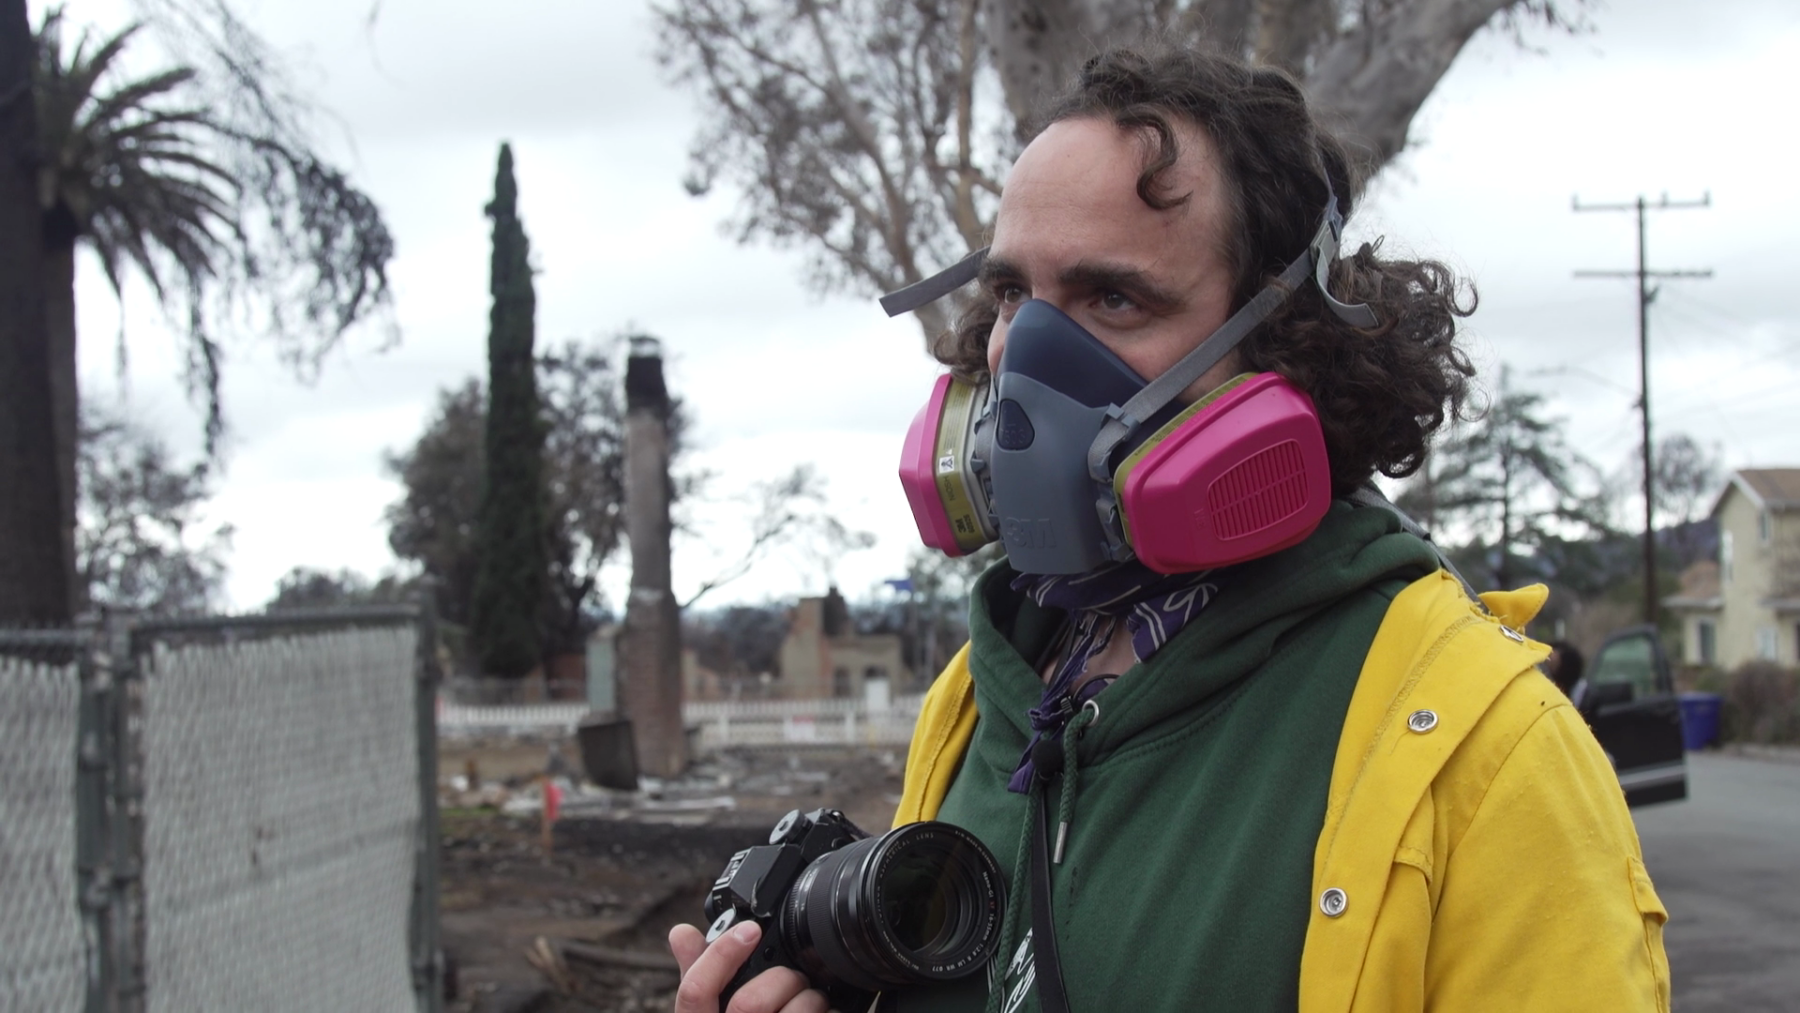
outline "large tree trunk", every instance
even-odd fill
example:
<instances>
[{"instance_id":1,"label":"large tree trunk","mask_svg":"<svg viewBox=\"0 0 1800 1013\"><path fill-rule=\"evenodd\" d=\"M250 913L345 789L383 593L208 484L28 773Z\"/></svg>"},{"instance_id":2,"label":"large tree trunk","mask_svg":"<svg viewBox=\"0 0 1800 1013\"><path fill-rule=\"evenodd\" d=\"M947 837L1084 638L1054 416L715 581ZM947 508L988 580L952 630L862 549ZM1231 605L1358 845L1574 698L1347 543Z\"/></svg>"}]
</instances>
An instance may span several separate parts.
<instances>
[{"instance_id":1,"label":"large tree trunk","mask_svg":"<svg viewBox=\"0 0 1800 1013\"><path fill-rule=\"evenodd\" d=\"M1149 28L1144 5L1093 0L983 0L987 39L1019 137L1023 141L1036 133L1044 104L1069 87L1085 60L1108 46L1140 39Z\"/></svg>"},{"instance_id":2,"label":"large tree trunk","mask_svg":"<svg viewBox=\"0 0 1800 1013\"><path fill-rule=\"evenodd\" d=\"M54 418L50 385L50 354L45 305L46 276L36 174L39 159L36 116L30 88L33 42L24 0L0 0L0 624L68 624L72 618L69 573L59 536L62 500L57 472Z\"/></svg>"},{"instance_id":3,"label":"large tree trunk","mask_svg":"<svg viewBox=\"0 0 1800 1013\"><path fill-rule=\"evenodd\" d=\"M60 507L61 550L64 557L74 609L78 613L86 607L88 592L76 572L75 529L77 524L79 399L76 325L74 236L63 237L52 223L46 221L46 311L49 346L49 369Z\"/></svg>"},{"instance_id":4,"label":"large tree trunk","mask_svg":"<svg viewBox=\"0 0 1800 1013\"><path fill-rule=\"evenodd\" d=\"M1468 40L1498 12L1514 5L1517 0L1404 0L1378 20L1360 25L1315 52L1311 72L1305 79L1308 94L1318 103L1346 141L1360 148L1372 173L1404 149L1411 121Z\"/></svg>"},{"instance_id":5,"label":"large tree trunk","mask_svg":"<svg viewBox=\"0 0 1800 1013\"><path fill-rule=\"evenodd\" d=\"M1297 78L1305 80L1307 59L1314 47L1329 34L1336 12L1335 5L1328 0L1261 0L1256 5L1257 36L1255 50L1257 59L1281 68Z\"/></svg>"},{"instance_id":6,"label":"large tree trunk","mask_svg":"<svg viewBox=\"0 0 1800 1013\"><path fill-rule=\"evenodd\" d=\"M1193 4L1181 17L1169 19L1159 4L1109 2L1105 0L983 0L987 42L1022 139L1031 135L1042 105L1072 83L1084 61L1110 44L1128 43L1160 29L1162 36L1256 58L1295 73L1332 126L1361 152L1370 172L1379 168L1403 149L1413 117L1471 36L1497 13L1518 0L1400 0L1390 5L1364 5L1366 20L1337 33L1338 7L1323 0L1212 0Z\"/></svg>"},{"instance_id":7,"label":"large tree trunk","mask_svg":"<svg viewBox=\"0 0 1800 1013\"><path fill-rule=\"evenodd\" d=\"M1250 52L1250 38L1257 0L1195 0L1172 30L1173 37L1193 40L1210 45L1222 52L1239 55Z\"/></svg>"}]
</instances>

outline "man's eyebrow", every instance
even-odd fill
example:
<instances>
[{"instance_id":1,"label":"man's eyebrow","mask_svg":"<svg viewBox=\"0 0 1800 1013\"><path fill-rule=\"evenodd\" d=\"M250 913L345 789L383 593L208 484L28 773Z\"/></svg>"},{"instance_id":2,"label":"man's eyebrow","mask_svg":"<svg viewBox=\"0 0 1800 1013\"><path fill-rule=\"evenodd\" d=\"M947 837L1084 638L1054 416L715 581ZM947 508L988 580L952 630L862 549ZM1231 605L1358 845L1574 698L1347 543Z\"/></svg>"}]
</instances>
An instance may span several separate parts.
<instances>
[{"instance_id":1,"label":"man's eyebrow","mask_svg":"<svg viewBox=\"0 0 1800 1013\"><path fill-rule=\"evenodd\" d=\"M1089 289L1116 290L1127 295L1144 308L1157 313L1174 311L1186 305L1187 300L1157 283L1144 270L1119 264L1102 262L1080 262L1064 270L1058 280L1065 286ZM983 287L990 287L1001 282L1022 281L1026 273L1015 263L1005 258L990 255L982 265L978 277Z\"/></svg>"},{"instance_id":2,"label":"man's eyebrow","mask_svg":"<svg viewBox=\"0 0 1800 1013\"><path fill-rule=\"evenodd\" d=\"M1011 280L1022 278L1024 273L1016 264L1001 257L990 255L984 259L978 275L978 280L984 287L1002 279Z\"/></svg>"},{"instance_id":3,"label":"man's eyebrow","mask_svg":"<svg viewBox=\"0 0 1800 1013\"><path fill-rule=\"evenodd\" d=\"M1080 262L1062 271L1059 281L1065 286L1101 290L1116 290L1128 296L1145 309L1154 312L1166 312L1181 308L1187 301L1179 295L1161 286L1143 270L1119 264Z\"/></svg>"}]
</instances>

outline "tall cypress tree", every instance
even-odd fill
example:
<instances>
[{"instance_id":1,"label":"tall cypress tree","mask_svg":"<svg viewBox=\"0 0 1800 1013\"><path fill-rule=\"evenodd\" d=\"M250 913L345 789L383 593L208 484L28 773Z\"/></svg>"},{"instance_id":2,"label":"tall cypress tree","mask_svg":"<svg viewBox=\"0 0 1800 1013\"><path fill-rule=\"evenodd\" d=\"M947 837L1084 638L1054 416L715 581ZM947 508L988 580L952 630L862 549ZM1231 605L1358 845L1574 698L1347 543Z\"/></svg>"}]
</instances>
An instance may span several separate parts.
<instances>
[{"instance_id":1,"label":"tall cypress tree","mask_svg":"<svg viewBox=\"0 0 1800 1013\"><path fill-rule=\"evenodd\" d=\"M489 359L489 404L486 433L486 478L478 535L478 565L471 606L471 639L486 674L523 677L539 663L541 650L538 621L547 569L542 470L543 431L534 371L534 293L528 254L529 245L517 213L517 192L510 145L501 145L493 200L485 211L493 219Z\"/></svg>"}]
</instances>

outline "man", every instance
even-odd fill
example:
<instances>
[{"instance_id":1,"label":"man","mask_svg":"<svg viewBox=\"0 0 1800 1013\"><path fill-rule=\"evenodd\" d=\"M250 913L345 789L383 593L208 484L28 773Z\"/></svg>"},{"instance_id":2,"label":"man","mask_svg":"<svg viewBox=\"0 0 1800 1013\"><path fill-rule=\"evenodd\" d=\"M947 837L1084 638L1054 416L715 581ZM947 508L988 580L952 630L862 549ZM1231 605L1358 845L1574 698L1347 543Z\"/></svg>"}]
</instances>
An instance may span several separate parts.
<instances>
[{"instance_id":1,"label":"man","mask_svg":"<svg viewBox=\"0 0 1800 1013\"><path fill-rule=\"evenodd\" d=\"M1277 374L1304 395L1322 436L1326 503L1305 533L1223 566L1151 568L1153 531L1106 529L1106 544L1067 536L1091 517L1006 527L1009 561L987 572L971 597L971 645L933 685L913 741L897 822L938 818L972 830L1012 873L1003 945L986 976L886 994L884 1010L1666 1010L1663 920L1618 786L1584 723L1534 667L1546 653L1518 631L1543 602L1542 588L1472 600L1400 518L1378 506L1352 506L1372 474L1409 475L1422 462L1429 436L1460 405L1470 367L1453 342L1461 307L1452 274L1439 264L1381 258L1370 245L1334 263L1339 221L1355 191L1344 150L1315 124L1296 85L1280 73L1201 54L1112 52L1093 60L1012 169L981 275L985 292L938 352L963 377L995 381L997 448L1045 448L1058 434L1010 401L1020 366L1006 349L1048 329L1084 355L1096 345L1143 380L1147 409L1115 400L1093 444L1078 439L1102 503L1131 510L1125 472L1247 382L1240 373ZM684 973L677 1011L705 1013L758 937L741 926L706 948L695 929L677 929L670 942ZM735 1013L822 1011L826 1003L796 972L768 971L732 998ZM998 451L989 453L995 514L1055 511L1008 489ZM1075 574L1065 563L1072 541L1112 559Z\"/></svg>"},{"instance_id":2,"label":"man","mask_svg":"<svg viewBox=\"0 0 1800 1013\"><path fill-rule=\"evenodd\" d=\"M1564 641L1555 641L1549 645L1551 653L1541 667L1544 673L1570 700L1577 710L1581 709L1587 685L1583 677L1585 665L1584 657L1576 646Z\"/></svg>"}]
</instances>

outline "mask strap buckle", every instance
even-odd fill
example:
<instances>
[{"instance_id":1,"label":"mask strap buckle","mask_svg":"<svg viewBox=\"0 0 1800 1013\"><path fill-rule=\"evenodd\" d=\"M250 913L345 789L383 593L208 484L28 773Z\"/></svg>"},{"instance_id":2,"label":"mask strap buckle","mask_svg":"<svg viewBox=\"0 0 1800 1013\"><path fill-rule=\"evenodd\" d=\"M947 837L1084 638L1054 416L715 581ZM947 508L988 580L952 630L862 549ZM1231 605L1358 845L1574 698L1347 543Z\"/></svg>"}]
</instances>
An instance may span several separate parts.
<instances>
[{"instance_id":1,"label":"mask strap buckle","mask_svg":"<svg viewBox=\"0 0 1800 1013\"><path fill-rule=\"evenodd\" d=\"M1325 217L1308 250L1314 264L1314 281L1328 308L1345 323L1361 329L1373 329L1379 325L1378 317L1367 303L1350 304L1340 301L1331 294L1328 284L1329 266L1338 258L1344 221L1338 209L1335 194L1330 194Z\"/></svg>"}]
</instances>

